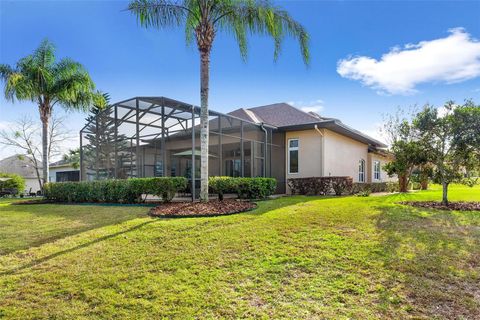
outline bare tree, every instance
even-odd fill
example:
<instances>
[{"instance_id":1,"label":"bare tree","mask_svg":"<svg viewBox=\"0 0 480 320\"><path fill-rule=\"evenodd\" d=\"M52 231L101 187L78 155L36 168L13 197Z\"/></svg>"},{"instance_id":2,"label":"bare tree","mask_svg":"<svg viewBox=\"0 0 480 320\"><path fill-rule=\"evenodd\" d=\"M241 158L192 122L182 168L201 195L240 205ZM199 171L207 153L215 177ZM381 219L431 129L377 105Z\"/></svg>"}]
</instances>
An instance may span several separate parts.
<instances>
[{"instance_id":1,"label":"bare tree","mask_svg":"<svg viewBox=\"0 0 480 320\"><path fill-rule=\"evenodd\" d=\"M0 130L0 145L3 145L12 147L25 156L31 163L35 171L40 187L43 188L42 170L43 166L41 159L43 158L42 149L42 141L41 126L28 116L24 116L15 122L14 126L9 130ZM56 115L53 115L49 132L49 138L47 152L47 157L49 160L62 154L63 149L62 144L73 139L74 135L63 125L65 117Z\"/></svg>"}]
</instances>

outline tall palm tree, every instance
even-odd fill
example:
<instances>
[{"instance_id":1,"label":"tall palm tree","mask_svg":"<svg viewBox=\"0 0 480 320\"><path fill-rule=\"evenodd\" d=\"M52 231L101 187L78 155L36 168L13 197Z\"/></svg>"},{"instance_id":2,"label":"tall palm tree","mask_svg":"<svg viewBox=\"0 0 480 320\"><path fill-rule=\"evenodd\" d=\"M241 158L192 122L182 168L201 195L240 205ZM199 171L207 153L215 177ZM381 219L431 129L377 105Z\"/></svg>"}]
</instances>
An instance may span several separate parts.
<instances>
[{"instance_id":1,"label":"tall palm tree","mask_svg":"<svg viewBox=\"0 0 480 320\"><path fill-rule=\"evenodd\" d=\"M275 61L280 53L282 41L287 35L299 40L303 61L308 65L309 57L309 50L308 45L309 37L302 25L292 19L287 12L275 6L268 0L133 0L127 8L135 15L142 26L162 29L184 25L187 43L191 43L195 37L200 56L200 86L201 106L200 123L201 131L200 135L201 147L201 186L200 199L208 202L208 132L209 128L208 113L209 79L210 55L216 32L224 32L233 34L239 46L241 56L245 60L247 56L247 34L256 34L265 35L273 38L275 46L274 53Z\"/></svg>"},{"instance_id":2,"label":"tall palm tree","mask_svg":"<svg viewBox=\"0 0 480 320\"><path fill-rule=\"evenodd\" d=\"M14 67L0 63L0 77L4 82L4 94L6 99L12 101L30 101L37 104L42 124L42 149L43 183L48 182L49 170L48 147L49 124L54 106L58 105L68 110L87 110L95 94L94 90L95 86L88 73L81 64L66 57L56 62L54 45L45 38L33 53L19 60Z\"/></svg>"}]
</instances>

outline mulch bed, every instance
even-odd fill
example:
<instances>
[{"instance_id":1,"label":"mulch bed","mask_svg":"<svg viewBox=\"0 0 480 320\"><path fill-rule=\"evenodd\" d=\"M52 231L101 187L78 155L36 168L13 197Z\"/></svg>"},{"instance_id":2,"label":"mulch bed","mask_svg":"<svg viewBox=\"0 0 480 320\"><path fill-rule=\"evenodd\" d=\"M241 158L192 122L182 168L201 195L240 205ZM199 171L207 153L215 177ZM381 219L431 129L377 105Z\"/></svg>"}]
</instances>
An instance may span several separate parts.
<instances>
[{"instance_id":1,"label":"mulch bed","mask_svg":"<svg viewBox=\"0 0 480 320\"><path fill-rule=\"evenodd\" d=\"M443 205L441 202L429 201L408 201L404 202L398 202L401 204L408 205L416 207L429 208L433 209L448 210L471 211L480 211L480 202L449 202L448 206Z\"/></svg>"},{"instance_id":2,"label":"mulch bed","mask_svg":"<svg viewBox=\"0 0 480 320\"><path fill-rule=\"evenodd\" d=\"M177 217L202 217L227 215L249 211L255 209L257 206L254 202L242 201L231 199L226 199L222 201L212 200L206 203L200 202L174 202L162 204L150 210L150 215L158 217L166 217L170 218Z\"/></svg>"}]
</instances>

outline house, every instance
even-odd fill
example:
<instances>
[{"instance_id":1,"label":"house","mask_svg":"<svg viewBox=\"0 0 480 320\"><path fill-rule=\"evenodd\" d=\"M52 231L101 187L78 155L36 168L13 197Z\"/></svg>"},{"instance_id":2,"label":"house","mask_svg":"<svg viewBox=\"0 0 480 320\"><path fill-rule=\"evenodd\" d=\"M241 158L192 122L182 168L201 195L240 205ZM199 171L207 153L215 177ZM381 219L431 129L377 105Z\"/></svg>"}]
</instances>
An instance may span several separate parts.
<instances>
[{"instance_id":1,"label":"house","mask_svg":"<svg viewBox=\"0 0 480 320\"><path fill-rule=\"evenodd\" d=\"M257 123L266 123L275 127L285 134L286 164L286 179L295 178L330 176L351 176L354 182L367 182L367 183L388 181L392 180L381 167L392 159L387 151L385 144L362 133L344 124L339 119L322 117L314 112L304 112L286 103L278 103L269 105L245 109L238 109L230 113L244 119Z\"/></svg>"},{"instance_id":2,"label":"house","mask_svg":"<svg viewBox=\"0 0 480 320\"><path fill-rule=\"evenodd\" d=\"M241 108L225 114L209 110L209 175L214 176L263 176L276 178L278 182L277 193L288 193L287 182L288 178L320 176L351 176L355 182L380 182L390 179L382 169L383 164L389 161L389 155L385 152L386 145L344 124L338 119L322 117L314 113L306 113L286 103L279 103L270 105L251 108ZM164 97L134 97L114 104L91 119L80 132L80 180L139 177L164 176L183 176L189 179L190 190L198 190L200 183L200 107ZM190 191L194 199L196 194Z\"/></svg>"},{"instance_id":3,"label":"house","mask_svg":"<svg viewBox=\"0 0 480 320\"><path fill-rule=\"evenodd\" d=\"M31 157L24 155L17 154L0 160L0 172L17 174L21 176L25 179L26 186L26 190L20 190L22 191L36 193L41 190L39 180L42 176L42 164L39 163L38 173L40 177L37 176L37 172L33 161ZM67 161L62 160L50 164L49 182L79 181L79 169L73 167L73 165Z\"/></svg>"},{"instance_id":4,"label":"house","mask_svg":"<svg viewBox=\"0 0 480 320\"><path fill-rule=\"evenodd\" d=\"M32 192L37 193L41 189L40 187L39 178L35 169L35 167L31 158L24 155L17 154L0 160L0 172L5 173L16 174L22 176L25 180L25 190L18 190L21 192ZM39 171L41 176L41 163L38 165L40 166Z\"/></svg>"},{"instance_id":5,"label":"house","mask_svg":"<svg viewBox=\"0 0 480 320\"><path fill-rule=\"evenodd\" d=\"M80 181L80 172L79 168L74 166L70 161L64 160L54 162L49 165L49 182L59 182L76 181Z\"/></svg>"}]
</instances>

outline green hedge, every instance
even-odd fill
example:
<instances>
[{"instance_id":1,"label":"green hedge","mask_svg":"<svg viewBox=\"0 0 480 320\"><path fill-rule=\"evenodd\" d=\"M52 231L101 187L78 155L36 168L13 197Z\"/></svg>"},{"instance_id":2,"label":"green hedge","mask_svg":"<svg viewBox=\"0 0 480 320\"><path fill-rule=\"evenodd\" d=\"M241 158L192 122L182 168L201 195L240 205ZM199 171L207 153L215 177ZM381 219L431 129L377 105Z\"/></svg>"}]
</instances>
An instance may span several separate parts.
<instances>
[{"instance_id":1,"label":"green hedge","mask_svg":"<svg viewBox=\"0 0 480 320\"><path fill-rule=\"evenodd\" d=\"M16 189L17 193L20 193L24 191L25 187L25 179L19 175L15 174L5 173L0 173L0 177L5 178L10 178L10 180L4 181L0 181L0 190L1 188L12 189Z\"/></svg>"},{"instance_id":2,"label":"green hedge","mask_svg":"<svg viewBox=\"0 0 480 320\"><path fill-rule=\"evenodd\" d=\"M223 195L227 193L235 193L239 198L248 199L264 199L275 193L276 185L276 180L273 178L267 178L255 177L251 178L229 177L222 176L220 177L209 177L209 183L210 191L214 193L218 194L219 200L223 200Z\"/></svg>"},{"instance_id":3,"label":"green hedge","mask_svg":"<svg viewBox=\"0 0 480 320\"><path fill-rule=\"evenodd\" d=\"M309 195L324 195L333 194L337 195L348 194L356 194L369 195L370 193L383 192L394 192L398 191L398 182L382 182L366 183L352 182L352 177L340 176L330 176L328 177L318 177L296 178L288 179L288 185L292 193L292 194Z\"/></svg>"},{"instance_id":4,"label":"green hedge","mask_svg":"<svg viewBox=\"0 0 480 320\"><path fill-rule=\"evenodd\" d=\"M329 176L327 177L317 177L295 178L288 179L288 185L292 193L292 194L309 195L326 195L334 193L336 195L341 195L346 193L350 193L352 188L352 178L345 176Z\"/></svg>"},{"instance_id":5,"label":"green hedge","mask_svg":"<svg viewBox=\"0 0 480 320\"><path fill-rule=\"evenodd\" d=\"M144 201L143 195L151 194L152 195L160 196L164 202L168 202L172 200L176 193L186 188L187 183L187 179L182 177L161 177L157 178L139 178L107 180L74 182L49 183L45 185L45 198L60 202L95 202L118 203L138 203Z\"/></svg>"}]
</instances>

